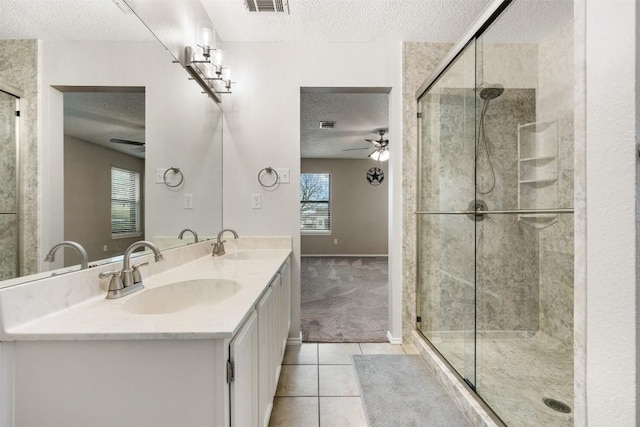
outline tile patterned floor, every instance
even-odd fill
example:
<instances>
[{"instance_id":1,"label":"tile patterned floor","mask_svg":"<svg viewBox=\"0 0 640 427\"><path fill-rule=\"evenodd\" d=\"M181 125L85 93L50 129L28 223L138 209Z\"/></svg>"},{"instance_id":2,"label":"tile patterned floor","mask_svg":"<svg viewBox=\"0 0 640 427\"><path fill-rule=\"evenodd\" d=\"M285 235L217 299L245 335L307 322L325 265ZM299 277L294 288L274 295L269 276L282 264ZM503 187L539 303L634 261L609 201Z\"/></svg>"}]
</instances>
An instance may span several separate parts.
<instances>
[{"instance_id":1,"label":"tile patterned floor","mask_svg":"<svg viewBox=\"0 0 640 427\"><path fill-rule=\"evenodd\" d=\"M300 346L287 346L270 421L269 427L295 427L299 426L312 427L366 427L367 424L351 359L351 354L418 354L412 346L393 345L386 343L343 343L329 344L304 343Z\"/></svg>"}]
</instances>

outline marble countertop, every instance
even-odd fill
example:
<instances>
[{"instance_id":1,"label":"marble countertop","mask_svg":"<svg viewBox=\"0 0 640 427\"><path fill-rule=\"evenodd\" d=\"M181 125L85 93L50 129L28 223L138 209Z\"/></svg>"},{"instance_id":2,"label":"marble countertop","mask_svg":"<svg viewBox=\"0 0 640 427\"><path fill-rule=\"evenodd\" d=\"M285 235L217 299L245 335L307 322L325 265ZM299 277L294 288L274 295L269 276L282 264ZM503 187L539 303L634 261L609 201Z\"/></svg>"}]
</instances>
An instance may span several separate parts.
<instances>
[{"instance_id":1,"label":"marble countertop","mask_svg":"<svg viewBox=\"0 0 640 427\"><path fill-rule=\"evenodd\" d=\"M291 253L291 249L252 249L232 252L220 257L204 256L157 274L150 275L147 267L141 267L145 289L122 298L107 300L104 293L64 309L7 329L3 335L5 340L81 340L214 339L233 337L283 263ZM220 302L194 305L173 313L159 314L137 314L126 311L124 307L127 301L149 290L168 284L182 281L209 278L235 280L240 286L238 292Z\"/></svg>"}]
</instances>

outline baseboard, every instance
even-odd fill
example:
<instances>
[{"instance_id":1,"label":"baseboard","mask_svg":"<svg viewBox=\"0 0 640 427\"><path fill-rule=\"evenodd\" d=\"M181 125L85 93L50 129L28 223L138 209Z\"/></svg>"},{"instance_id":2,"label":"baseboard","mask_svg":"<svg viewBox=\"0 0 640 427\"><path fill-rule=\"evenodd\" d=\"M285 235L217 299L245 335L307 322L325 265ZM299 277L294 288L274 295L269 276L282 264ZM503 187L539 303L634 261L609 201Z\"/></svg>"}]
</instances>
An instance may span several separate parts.
<instances>
[{"instance_id":1,"label":"baseboard","mask_svg":"<svg viewBox=\"0 0 640 427\"><path fill-rule=\"evenodd\" d=\"M308 257L358 257L362 258L371 257L388 257L388 254L301 254L301 258Z\"/></svg>"},{"instance_id":2,"label":"baseboard","mask_svg":"<svg viewBox=\"0 0 640 427\"><path fill-rule=\"evenodd\" d=\"M302 343L302 332L300 332L299 335L299 337L295 338L290 338L292 337L287 338L287 345L301 345Z\"/></svg>"},{"instance_id":3,"label":"baseboard","mask_svg":"<svg viewBox=\"0 0 640 427\"><path fill-rule=\"evenodd\" d=\"M396 345L400 345L403 343L402 338L394 338L389 330L388 332L387 330L387 339L388 339L390 344Z\"/></svg>"}]
</instances>

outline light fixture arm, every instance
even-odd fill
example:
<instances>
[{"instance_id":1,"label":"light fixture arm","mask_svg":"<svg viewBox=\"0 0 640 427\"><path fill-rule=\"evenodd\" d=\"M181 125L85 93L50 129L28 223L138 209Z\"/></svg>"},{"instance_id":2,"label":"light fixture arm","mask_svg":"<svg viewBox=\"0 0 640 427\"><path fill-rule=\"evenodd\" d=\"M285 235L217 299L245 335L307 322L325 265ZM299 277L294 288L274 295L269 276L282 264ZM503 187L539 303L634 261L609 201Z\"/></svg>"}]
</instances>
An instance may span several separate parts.
<instances>
[{"instance_id":1,"label":"light fixture arm","mask_svg":"<svg viewBox=\"0 0 640 427\"><path fill-rule=\"evenodd\" d=\"M230 78L225 79L222 71L225 67L211 62L210 57L212 49L208 46L203 46L197 45L204 50L202 56L206 59L198 59L193 48L189 46L185 47L183 66L191 76L201 87L217 104L221 102L220 94L230 94L233 83ZM211 70L215 73L215 77L210 77ZM216 85L216 80L223 83Z\"/></svg>"}]
</instances>

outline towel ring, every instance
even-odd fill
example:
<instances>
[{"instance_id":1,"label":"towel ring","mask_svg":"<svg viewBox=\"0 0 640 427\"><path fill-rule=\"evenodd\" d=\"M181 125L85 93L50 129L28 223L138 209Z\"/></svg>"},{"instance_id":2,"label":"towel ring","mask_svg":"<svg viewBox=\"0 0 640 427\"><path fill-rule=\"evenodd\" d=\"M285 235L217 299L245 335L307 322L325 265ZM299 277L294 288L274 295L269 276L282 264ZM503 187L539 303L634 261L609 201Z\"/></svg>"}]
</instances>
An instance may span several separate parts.
<instances>
[{"instance_id":1,"label":"towel ring","mask_svg":"<svg viewBox=\"0 0 640 427\"><path fill-rule=\"evenodd\" d=\"M276 170L275 169L268 166L259 171L258 176L258 181L260 185L266 188L270 188L276 185L279 181L279 176ZM269 185L265 185L262 181L262 175L264 171L270 175L275 173L275 179L273 183Z\"/></svg>"},{"instance_id":2,"label":"towel ring","mask_svg":"<svg viewBox=\"0 0 640 427\"><path fill-rule=\"evenodd\" d=\"M183 183L184 178L183 174L180 170L179 168L174 167L170 167L164 172L163 179L165 185L171 188L175 188L179 186ZM180 175L180 179L178 183L174 185L169 184L167 180L167 175L171 170L174 174L178 174Z\"/></svg>"}]
</instances>

